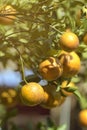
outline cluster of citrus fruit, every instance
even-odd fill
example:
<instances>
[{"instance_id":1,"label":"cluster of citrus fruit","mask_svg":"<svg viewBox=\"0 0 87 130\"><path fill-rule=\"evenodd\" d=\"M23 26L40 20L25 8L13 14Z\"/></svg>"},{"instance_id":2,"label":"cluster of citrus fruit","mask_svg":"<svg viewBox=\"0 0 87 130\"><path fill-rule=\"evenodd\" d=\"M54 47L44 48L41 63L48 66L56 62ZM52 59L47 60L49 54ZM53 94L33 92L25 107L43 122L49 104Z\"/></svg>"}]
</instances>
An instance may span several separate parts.
<instances>
[{"instance_id":1,"label":"cluster of citrus fruit","mask_svg":"<svg viewBox=\"0 0 87 130\"><path fill-rule=\"evenodd\" d=\"M79 39L76 34L72 33L74 32L66 31L65 33L61 35L59 42L61 49L61 51L59 55L55 57L49 57L43 61L38 65L38 71L40 75L44 79L48 81L48 83L46 86L42 86L39 84L35 82L31 82L26 84L27 85L22 86L21 89L20 94L21 92L21 98L24 103L29 106L34 106L38 104L39 104L43 107L48 108L52 108L57 106L61 104L65 101L65 97L71 95L72 95L73 92L68 88L74 87L72 88L76 88L74 82L73 84L70 80L70 83L68 79L74 76L79 72L81 63L80 64L80 59L76 52L74 51L78 48L79 44ZM58 83L60 82L60 79L63 79L60 84L58 87ZM66 79L68 80L65 80Z\"/></svg>"},{"instance_id":2,"label":"cluster of citrus fruit","mask_svg":"<svg viewBox=\"0 0 87 130\"><path fill-rule=\"evenodd\" d=\"M70 78L75 75L79 72L80 68L81 65L79 56L76 54L75 50L78 48L79 44L79 40L77 36L77 35L72 32L68 31L69 32L66 32L63 34L62 35L60 38L59 42L61 49L61 50L60 54L56 57L51 57L44 61L39 65L39 69L40 73L43 77L44 79L52 81L50 80L54 80L62 76L62 77L66 78Z\"/></svg>"},{"instance_id":3,"label":"cluster of citrus fruit","mask_svg":"<svg viewBox=\"0 0 87 130\"><path fill-rule=\"evenodd\" d=\"M16 90L12 88L3 88L1 89L0 87L0 103L4 105L8 108L11 108L17 105L18 101L17 95L18 97L18 95Z\"/></svg>"}]
</instances>

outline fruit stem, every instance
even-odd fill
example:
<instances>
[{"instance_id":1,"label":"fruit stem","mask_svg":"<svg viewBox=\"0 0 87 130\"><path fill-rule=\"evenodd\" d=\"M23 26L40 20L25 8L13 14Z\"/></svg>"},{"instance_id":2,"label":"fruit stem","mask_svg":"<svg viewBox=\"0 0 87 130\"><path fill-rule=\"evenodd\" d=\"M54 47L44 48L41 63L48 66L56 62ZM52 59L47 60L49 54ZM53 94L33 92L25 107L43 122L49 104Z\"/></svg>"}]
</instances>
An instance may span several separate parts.
<instances>
[{"instance_id":1,"label":"fruit stem","mask_svg":"<svg viewBox=\"0 0 87 130\"><path fill-rule=\"evenodd\" d=\"M63 32L60 31L53 26L51 24L50 27L56 31L57 31L61 36Z\"/></svg>"},{"instance_id":2,"label":"fruit stem","mask_svg":"<svg viewBox=\"0 0 87 130\"><path fill-rule=\"evenodd\" d=\"M25 83L28 84L28 82L26 80L24 72L24 67L23 60L20 54L21 67L22 69L22 77Z\"/></svg>"},{"instance_id":3,"label":"fruit stem","mask_svg":"<svg viewBox=\"0 0 87 130\"><path fill-rule=\"evenodd\" d=\"M18 49L11 43L10 44L11 46L15 48L18 53L20 57L21 66L22 70L22 77L25 83L28 84L28 83L25 78L24 70L23 59ZM9 44L8 40L4 40L7 41Z\"/></svg>"}]
</instances>

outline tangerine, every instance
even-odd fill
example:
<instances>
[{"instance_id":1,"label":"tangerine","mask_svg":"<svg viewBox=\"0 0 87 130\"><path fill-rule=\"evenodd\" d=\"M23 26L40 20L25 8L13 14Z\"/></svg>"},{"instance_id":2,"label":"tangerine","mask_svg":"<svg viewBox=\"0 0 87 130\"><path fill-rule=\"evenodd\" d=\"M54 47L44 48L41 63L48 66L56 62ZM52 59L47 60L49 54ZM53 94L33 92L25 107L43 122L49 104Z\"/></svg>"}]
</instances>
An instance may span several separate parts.
<instances>
[{"instance_id":1,"label":"tangerine","mask_svg":"<svg viewBox=\"0 0 87 130\"><path fill-rule=\"evenodd\" d=\"M82 110L80 111L78 117L79 115L79 121L81 125L87 127L87 109Z\"/></svg>"},{"instance_id":2,"label":"tangerine","mask_svg":"<svg viewBox=\"0 0 87 130\"><path fill-rule=\"evenodd\" d=\"M61 35L59 42L62 49L66 51L74 51L76 48L77 50L77 48L79 45L79 39L75 33L68 31L65 32L65 33Z\"/></svg>"},{"instance_id":3,"label":"tangerine","mask_svg":"<svg viewBox=\"0 0 87 130\"><path fill-rule=\"evenodd\" d=\"M49 57L49 58L45 60L39 64L39 71L43 78L49 81L50 81L54 80L58 78L62 75L63 69L61 63L60 63L58 59L57 61L57 59L53 57Z\"/></svg>"},{"instance_id":4,"label":"tangerine","mask_svg":"<svg viewBox=\"0 0 87 130\"><path fill-rule=\"evenodd\" d=\"M44 91L43 87L38 84L39 83L33 82L31 82L27 84L26 83L23 87L22 85L20 92L21 98L24 104L28 105L29 106L34 106L40 104L44 99Z\"/></svg>"},{"instance_id":5,"label":"tangerine","mask_svg":"<svg viewBox=\"0 0 87 130\"><path fill-rule=\"evenodd\" d=\"M56 86L53 85L49 86L50 85L44 87L45 96L44 94L44 100L41 104L42 107L44 108L51 109L60 105L65 101L65 97L61 96L61 93L60 92L56 92L56 88L57 90Z\"/></svg>"},{"instance_id":6,"label":"tangerine","mask_svg":"<svg viewBox=\"0 0 87 130\"><path fill-rule=\"evenodd\" d=\"M60 61L63 67L63 70L62 77L69 78L77 74L78 74L78 73L80 69L81 64L79 56L73 51L69 53L70 52L62 51L58 57L58 58Z\"/></svg>"}]
</instances>

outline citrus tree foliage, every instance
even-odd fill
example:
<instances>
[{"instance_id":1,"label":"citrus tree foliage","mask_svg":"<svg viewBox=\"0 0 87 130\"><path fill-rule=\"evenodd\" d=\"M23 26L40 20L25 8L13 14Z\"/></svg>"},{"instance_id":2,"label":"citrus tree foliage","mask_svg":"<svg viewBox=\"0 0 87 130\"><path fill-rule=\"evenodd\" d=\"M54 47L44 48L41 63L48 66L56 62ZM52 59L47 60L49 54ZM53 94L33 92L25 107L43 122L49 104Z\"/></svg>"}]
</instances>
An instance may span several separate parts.
<instances>
[{"instance_id":1,"label":"citrus tree foliage","mask_svg":"<svg viewBox=\"0 0 87 130\"><path fill-rule=\"evenodd\" d=\"M82 13L80 16L79 13L80 11L83 7L86 2L86 0L80 1L82 0L72 0L74 1L68 0L18 0L10 0L4 1L6 0L0 0L0 10L1 10L3 6L6 5L11 5L17 11L15 15L16 17L14 24L10 25L4 25L0 24L0 60L3 64L5 67L8 61L8 60L12 60L17 65L17 69L20 70L21 63L20 58L24 64L27 68L33 68L34 72L38 66L38 63L42 61L44 59L49 56L53 56L57 55L60 49L61 49L58 43L60 35L68 28L70 29L79 36L81 42L79 47L77 51L78 55L79 53L83 59L87 59L86 53L87 48L86 46L82 44L82 38L86 31L87 24L86 13L85 14L81 11ZM1 11L0 11L0 15L2 16L2 15ZM82 50L84 52L81 54Z\"/></svg>"},{"instance_id":2,"label":"citrus tree foliage","mask_svg":"<svg viewBox=\"0 0 87 130\"><path fill-rule=\"evenodd\" d=\"M87 91L85 91L87 86L87 42L85 45L83 39L84 36L87 32L87 9L86 0L0 0L0 17L4 18L11 15L11 13L9 14L3 14L3 10L4 6L9 5L13 7L16 11L13 15L16 17L13 24L8 25L4 25L0 23L0 64L3 64L4 67L6 67L10 60L10 63L14 63L16 66L16 70L22 71L23 74L23 69L24 67L32 69L35 73L38 73L38 66L40 62L51 56L55 56L54 57L58 55L61 49L60 44L59 46L59 41L61 34L67 30L71 30L73 32L79 37L80 43L79 47L76 50L76 52L79 56L82 62L81 69L78 77L72 77L72 81L80 83L82 82L81 92L83 92L82 94L86 96L87 98ZM86 98L84 98L79 102L81 102L81 106L84 106L84 108L87 108L87 102ZM31 76L31 78L29 81L34 79L35 81L40 80L39 77L35 77L35 78ZM57 128L52 127L57 130L65 129L65 126L58 128ZM65 89L68 91L74 91L74 88L73 90L68 88ZM79 93L73 93L76 94L79 98ZM59 91L60 87L59 85L57 91Z\"/></svg>"}]
</instances>

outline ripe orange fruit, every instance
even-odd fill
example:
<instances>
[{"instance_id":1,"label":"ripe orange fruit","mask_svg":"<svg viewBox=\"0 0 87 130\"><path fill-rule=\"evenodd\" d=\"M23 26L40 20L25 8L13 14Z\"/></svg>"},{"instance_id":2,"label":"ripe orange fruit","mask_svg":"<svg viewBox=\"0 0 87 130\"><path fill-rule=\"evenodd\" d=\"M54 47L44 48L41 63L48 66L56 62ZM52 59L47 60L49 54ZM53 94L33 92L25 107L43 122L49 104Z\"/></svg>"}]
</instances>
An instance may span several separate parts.
<instances>
[{"instance_id":1,"label":"ripe orange fruit","mask_svg":"<svg viewBox=\"0 0 87 130\"><path fill-rule=\"evenodd\" d=\"M10 95L6 92L8 91L3 91L0 96L4 98L8 98L9 96Z\"/></svg>"},{"instance_id":2,"label":"ripe orange fruit","mask_svg":"<svg viewBox=\"0 0 87 130\"><path fill-rule=\"evenodd\" d=\"M60 57L58 57L63 67L63 72L62 76L66 78L69 78L75 75L79 72L80 68L81 65L79 56L74 52L74 51L69 53L64 51L62 51L59 56Z\"/></svg>"},{"instance_id":3,"label":"ripe orange fruit","mask_svg":"<svg viewBox=\"0 0 87 130\"><path fill-rule=\"evenodd\" d=\"M85 110L81 110L78 116L79 118L79 123L83 126L87 127L87 109L83 109Z\"/></svg>"},{"instance_id":4,"label":"ripe orange fruit","mask_svg":"<svg viewBox=\"0 0 87 130\"><path fill-rule=\"evenodd\" d=\"M58 78L62 75L63 69L61 63L57 60L55 60L57 59L53 57L49 57L49 58L45 60L39 64L39 71L43 78L49 81L50 81L54 80Z\"/></svg>"},{"instance_id":5,"label":"ripe orange fruit","mask_svg":"<svg viewBox=\"0 0 87 130\"><path fill-rule=\"evenodd\" d=\"M16 11L12 6L8 5L7 6L3 6L0 10L0 24L8 25L13 23L16 18L15 14L18 13Z\"/></svg>"},{"instance_id":6,"label":"ripe orange fruit","mask_svg":"<svg viewBox=\"0 0 87 130\"><path fill-rule=\"evenodd\" d=\"M45 95L44 96L44 100L40 105L44 108L50 109L58 106L62 104L65 100L65 99L63 96L62 97L60 92L56 92L56 86L52 85L54 86L51 85L50 87L49 85L47 86L42 87L44 88Z\"/></svg>"},{"instance_id":7,"label":"ripe orange fruit","mask_svg":"<svg viewBox=\"0 0 87 130\"><path fill-rule=\"evenodd\" d=\"M0 95L1 103L3 104L8 108L10 108L16 106L18 102L17 93L14 89L8 88L5 89L4 88ZM7 91L11 90L13 94L14 91L15 95L13 96L14 95L10 95L12 94Z\"/></svg>"},{"instance_id":8,"label":"ripe orange fruit","mask_svg":"<svg viewBox=\"0 0 87 130\"><path fill-rule=\"evenodd\" d=\"M13 98L17 96L17 93L15 89L9 88L7 91L9 95Z\"/></svg>"},{"instance_id":9,"label":"ripe orange fruit","mask_svg":"<svg viewBox=\"0 0 87 130\"><path fill-rule=\"evenodd\" d=\"M72 32L68 31L65 32L65 33L61 35L59 42L62 49L66 51L74 51L79 45L79 40L76 34Z\"/></svg>"},{"instance_id":10,"label":"ripe orange fruit","mask_svg":"<svg viewBox=\"0 0 87 130\"><path fill-rule=\"evenodd\" d=\"M69 82L69 84L67 80L64 80L61 85L61 91L62 95L66 96L70 96L74 93L72 92L66 91L65 88L71 87L69 88L75 87L76 88L75 84L73 82Z\"/></svg>"},{"instance_id":11,"label":"ripe orange fruit","mask_svg":"<svg viewBox=\"0 0 87 130\"><path fill-rule=\"evenodd\" d=\"M40 104L44 99L44 91L43 87L41 87L38 83L34 82L29 82L31 83L26 84L23 86L21 88L20 92L21 98L24 104L28 105L29 106L34 106Z\"/></svg>"}]
</instances>

